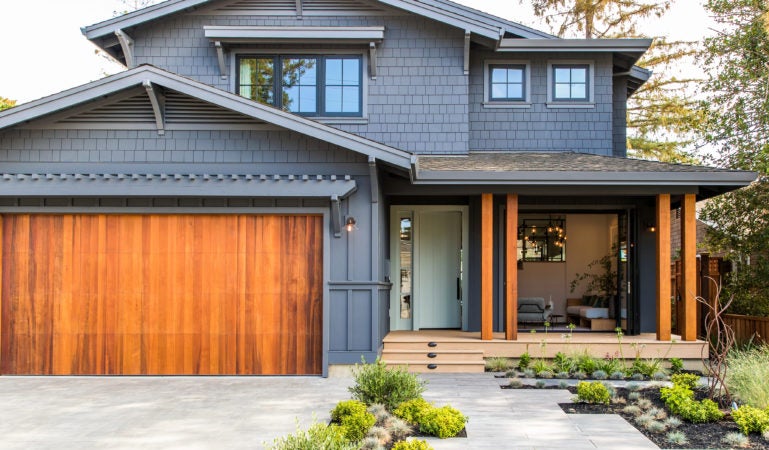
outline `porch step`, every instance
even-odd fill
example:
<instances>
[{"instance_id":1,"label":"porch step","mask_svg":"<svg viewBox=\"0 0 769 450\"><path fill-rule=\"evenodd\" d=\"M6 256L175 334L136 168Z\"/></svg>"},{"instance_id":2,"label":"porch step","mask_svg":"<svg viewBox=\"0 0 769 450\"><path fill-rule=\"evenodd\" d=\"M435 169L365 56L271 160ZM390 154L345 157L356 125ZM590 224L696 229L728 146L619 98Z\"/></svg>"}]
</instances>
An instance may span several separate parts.
<instances>
[{"instance_id":1,"label":"porch step","mask_svg":"<svg viewBox=\"0 0 769 450\"><path fill-rule=\"evenodd\" d=\"M382 352L382 359L389 367L400 366L407 366L409 371L417 373L435 372L454 373L470 373L483 372L485 368L484 355L482 350L462 349L447 349L441 344L424 342L417 348L410 348L412 343L406 342L385 342Z\"/></svg>"}]
</instances>

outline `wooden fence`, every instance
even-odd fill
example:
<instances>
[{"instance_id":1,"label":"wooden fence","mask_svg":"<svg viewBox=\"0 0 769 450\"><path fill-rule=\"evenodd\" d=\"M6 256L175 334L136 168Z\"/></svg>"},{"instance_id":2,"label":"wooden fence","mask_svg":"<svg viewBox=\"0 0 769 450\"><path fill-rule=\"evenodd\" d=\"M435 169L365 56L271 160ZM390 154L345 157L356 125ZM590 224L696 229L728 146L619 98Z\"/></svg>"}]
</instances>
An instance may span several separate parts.
<instances>
[{"instance_id":1,"label":"wooden fence","mask_svg":"<svg viewBox=\"0 0 769 450\"><path fill-rule=\"evenodd\" d=\"M730 270L731 265L720 257L712 257L708 254L704 253L697 256L696 273L696 295L711 303L716 300L718 289L722 284L725 276ZM673 291L672 308L672 330L674 334L680 334L678 318L683 316L682 267L681 260L671 263L671 286ZM707 306L698 302L697 313L697 337L704 337L705 324L704 324Z\"/></svg>"},{"instance_id":2,"label":"wooden fence","mask_svg":"<svg viewBox=\"0 0 769 450\"><path fill-rule=\"evenodd\" d=\"M769 343L769 318L765 317L761 317L738 315L727 314L724 316L726 324L734 330L737 343L744 343L748 342L752 339L752 343Z\"/></svg>"}]
</instances>

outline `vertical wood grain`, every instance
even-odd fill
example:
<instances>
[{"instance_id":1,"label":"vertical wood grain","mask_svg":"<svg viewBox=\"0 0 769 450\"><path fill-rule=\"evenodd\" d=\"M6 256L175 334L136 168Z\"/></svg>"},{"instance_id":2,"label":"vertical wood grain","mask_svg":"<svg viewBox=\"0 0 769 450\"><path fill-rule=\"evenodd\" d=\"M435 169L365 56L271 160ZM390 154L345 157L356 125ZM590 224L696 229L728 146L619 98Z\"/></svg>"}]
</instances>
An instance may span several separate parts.
<instances>
[{"instance_id":1,"label":"vertical wood grain","mask_svg":"<svg viewBox=\"0 0 769 450\"><path fill-rule=\"evenodd\" d=\"M670 222L670 194L658 194L656 200L656 280L657 284L656 297L656 339L666 341L671 339L671 258L670 241L671 237Z\"/></svg>"},{"instance_id":2,"label":"vertical wood grain","mask_svg":"<svg viewBox=\"0 0 769 450\"><path fill-rule=\"evenodd\" d=\"M507 340L517 340L518 331L517 326L518 271L517 262L518 218L518 209L519 207L517 194L507 194L506 207L505 264L506 269L505 278L505 308L506 314L505 335Z\"/></svg>"},{"instance_id":3,"label":"vertical wood grain","mask_svg":"<svg viewBox=\"0 0 769 450\"><path fill-rule=\"evenodd\" d=\"M2 259L0 286L2 315L0 347L0 371L9 374L320 374L322 367L322 217L314 216L165 215L161 216L116 215L6 215L0 223Z\"/></svg>"},{"instance_id":4,"label":"vertical wood grain","mask_svg":"<svg viewBox=\"0 0 769 450\"><path fill-rule=\"evenodd\" d=\"M493 195L484 193L481 197L481 340L493 340Z\"/></svg>"},{"instance_id":5,"label":"vertical wood grain","mask_svg":"<svg viewBox=\"0 0 769 450\"><path fill-rule=\"evenodd\" d=\"M697 335L696 324L696 245L696 200L694 194L684 194L681 209L681 241L682 283L681 295L683 306L683 316L678 319L682 321L681 331L683 340L687 341L696 340Z\"/></svg>"}]
</instances>

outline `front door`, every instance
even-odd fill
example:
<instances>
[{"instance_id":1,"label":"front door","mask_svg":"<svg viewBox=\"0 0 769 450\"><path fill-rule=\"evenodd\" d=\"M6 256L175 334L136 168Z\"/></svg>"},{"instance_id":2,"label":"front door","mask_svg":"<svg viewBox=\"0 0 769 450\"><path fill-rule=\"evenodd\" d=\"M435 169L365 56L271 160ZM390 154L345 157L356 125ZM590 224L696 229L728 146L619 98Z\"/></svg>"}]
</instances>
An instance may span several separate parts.
<instances>
[{"instance_id":1,"label":"front door","mask_svg":"<svg viewBox=\"0 0 769 450\"><path fill-rule=\"evenodd\" d=\"M444 329L461 329L466 321L462 318L467 315L463 308L467 290L462 268L466 267L467 247L466 225L467 215L466 206L394 206L392 210L391 259L392 273L399 276L391 277L393 288L391 302L391 330Z\"/></svg>"}]
</instances>

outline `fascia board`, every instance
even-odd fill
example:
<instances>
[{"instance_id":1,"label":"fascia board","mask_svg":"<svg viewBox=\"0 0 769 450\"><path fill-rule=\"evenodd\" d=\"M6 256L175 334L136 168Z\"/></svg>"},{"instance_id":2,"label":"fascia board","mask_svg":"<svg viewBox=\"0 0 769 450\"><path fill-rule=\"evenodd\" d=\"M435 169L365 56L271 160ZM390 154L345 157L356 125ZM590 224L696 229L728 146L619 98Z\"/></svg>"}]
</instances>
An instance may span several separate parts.
<instances>
[{"instance_id":1,"label":"fascia board","mask_svg":"<svg viewBox=\"0 0 769 450\"><path fill-rule=\"evenodd\" d=\"M643 53L647 51L652 43L652 39L514 39L506 38L501 40L497 52L533 52L550 51L573 52L638 52Z\"/></svg>"},{"instance_id":2,"label":"fascia board","mask_svg":"<svg viewBox=\"0 0 769 450\"><path fill-rule=\"evenodd\" d=\"M135 69L10 109L0 113L0 130L58 111L133 87L140 85L147 80L154 83L266 122L340 146L407 169L410 165L410 153L369 140L275 108L260 104L231 93L149 66L141 66Z\"/></svg>"},{"instance_id":3,"label":"fascia board","mask_svg":"<svg viewBox=\"0 0 769 450\"><path fill-rule=\"evenodd\" d=\"M212 0L170 0L129 13L85 27L81 28L83 35L90 40L101 37L114 34L115 30L128 28L134 26L178 12L183 10L210 2Z\"/></svg>"},{"instance_id":4,"label":"fascia board","mask_svg":"<svg viewBox=\"0 0 769 450\"><path fill-rule=\"evenodd\" d=\"M292 27L270 26L204 26L205 37L211 40L240 42L244 40L327 40L346 41L355 40L365 42L380 41L384 39L384 27Z\"/></svg>"},{"instance_id":5,"label":"fascia board","mask_svg":"<svg viewBox=\"0 0 769 450\"><path fill-rule=\"evenodd\" d=\"M405 0L377 0L381 3L417 14L467 31L496 40L500 38L500 31L501 27L463 16L428 4Z\"/></svg>"},{"instance_id":6,"label":"fascia board","mask_svg":"<svg viewBox=\"0 0 769 450\"><path fill-rule=\"evenodd\" d=\"M501 184L572 185L647 185L659 185L738 186L746 186L756 179L757 173L744 171L730 172L610 172L576 171L570 172L532 171L499 172L477 171L437 171L421 170L416 173L414 184L425 184L457 183L466 184Z\"/></svg>"}]
</instances>

